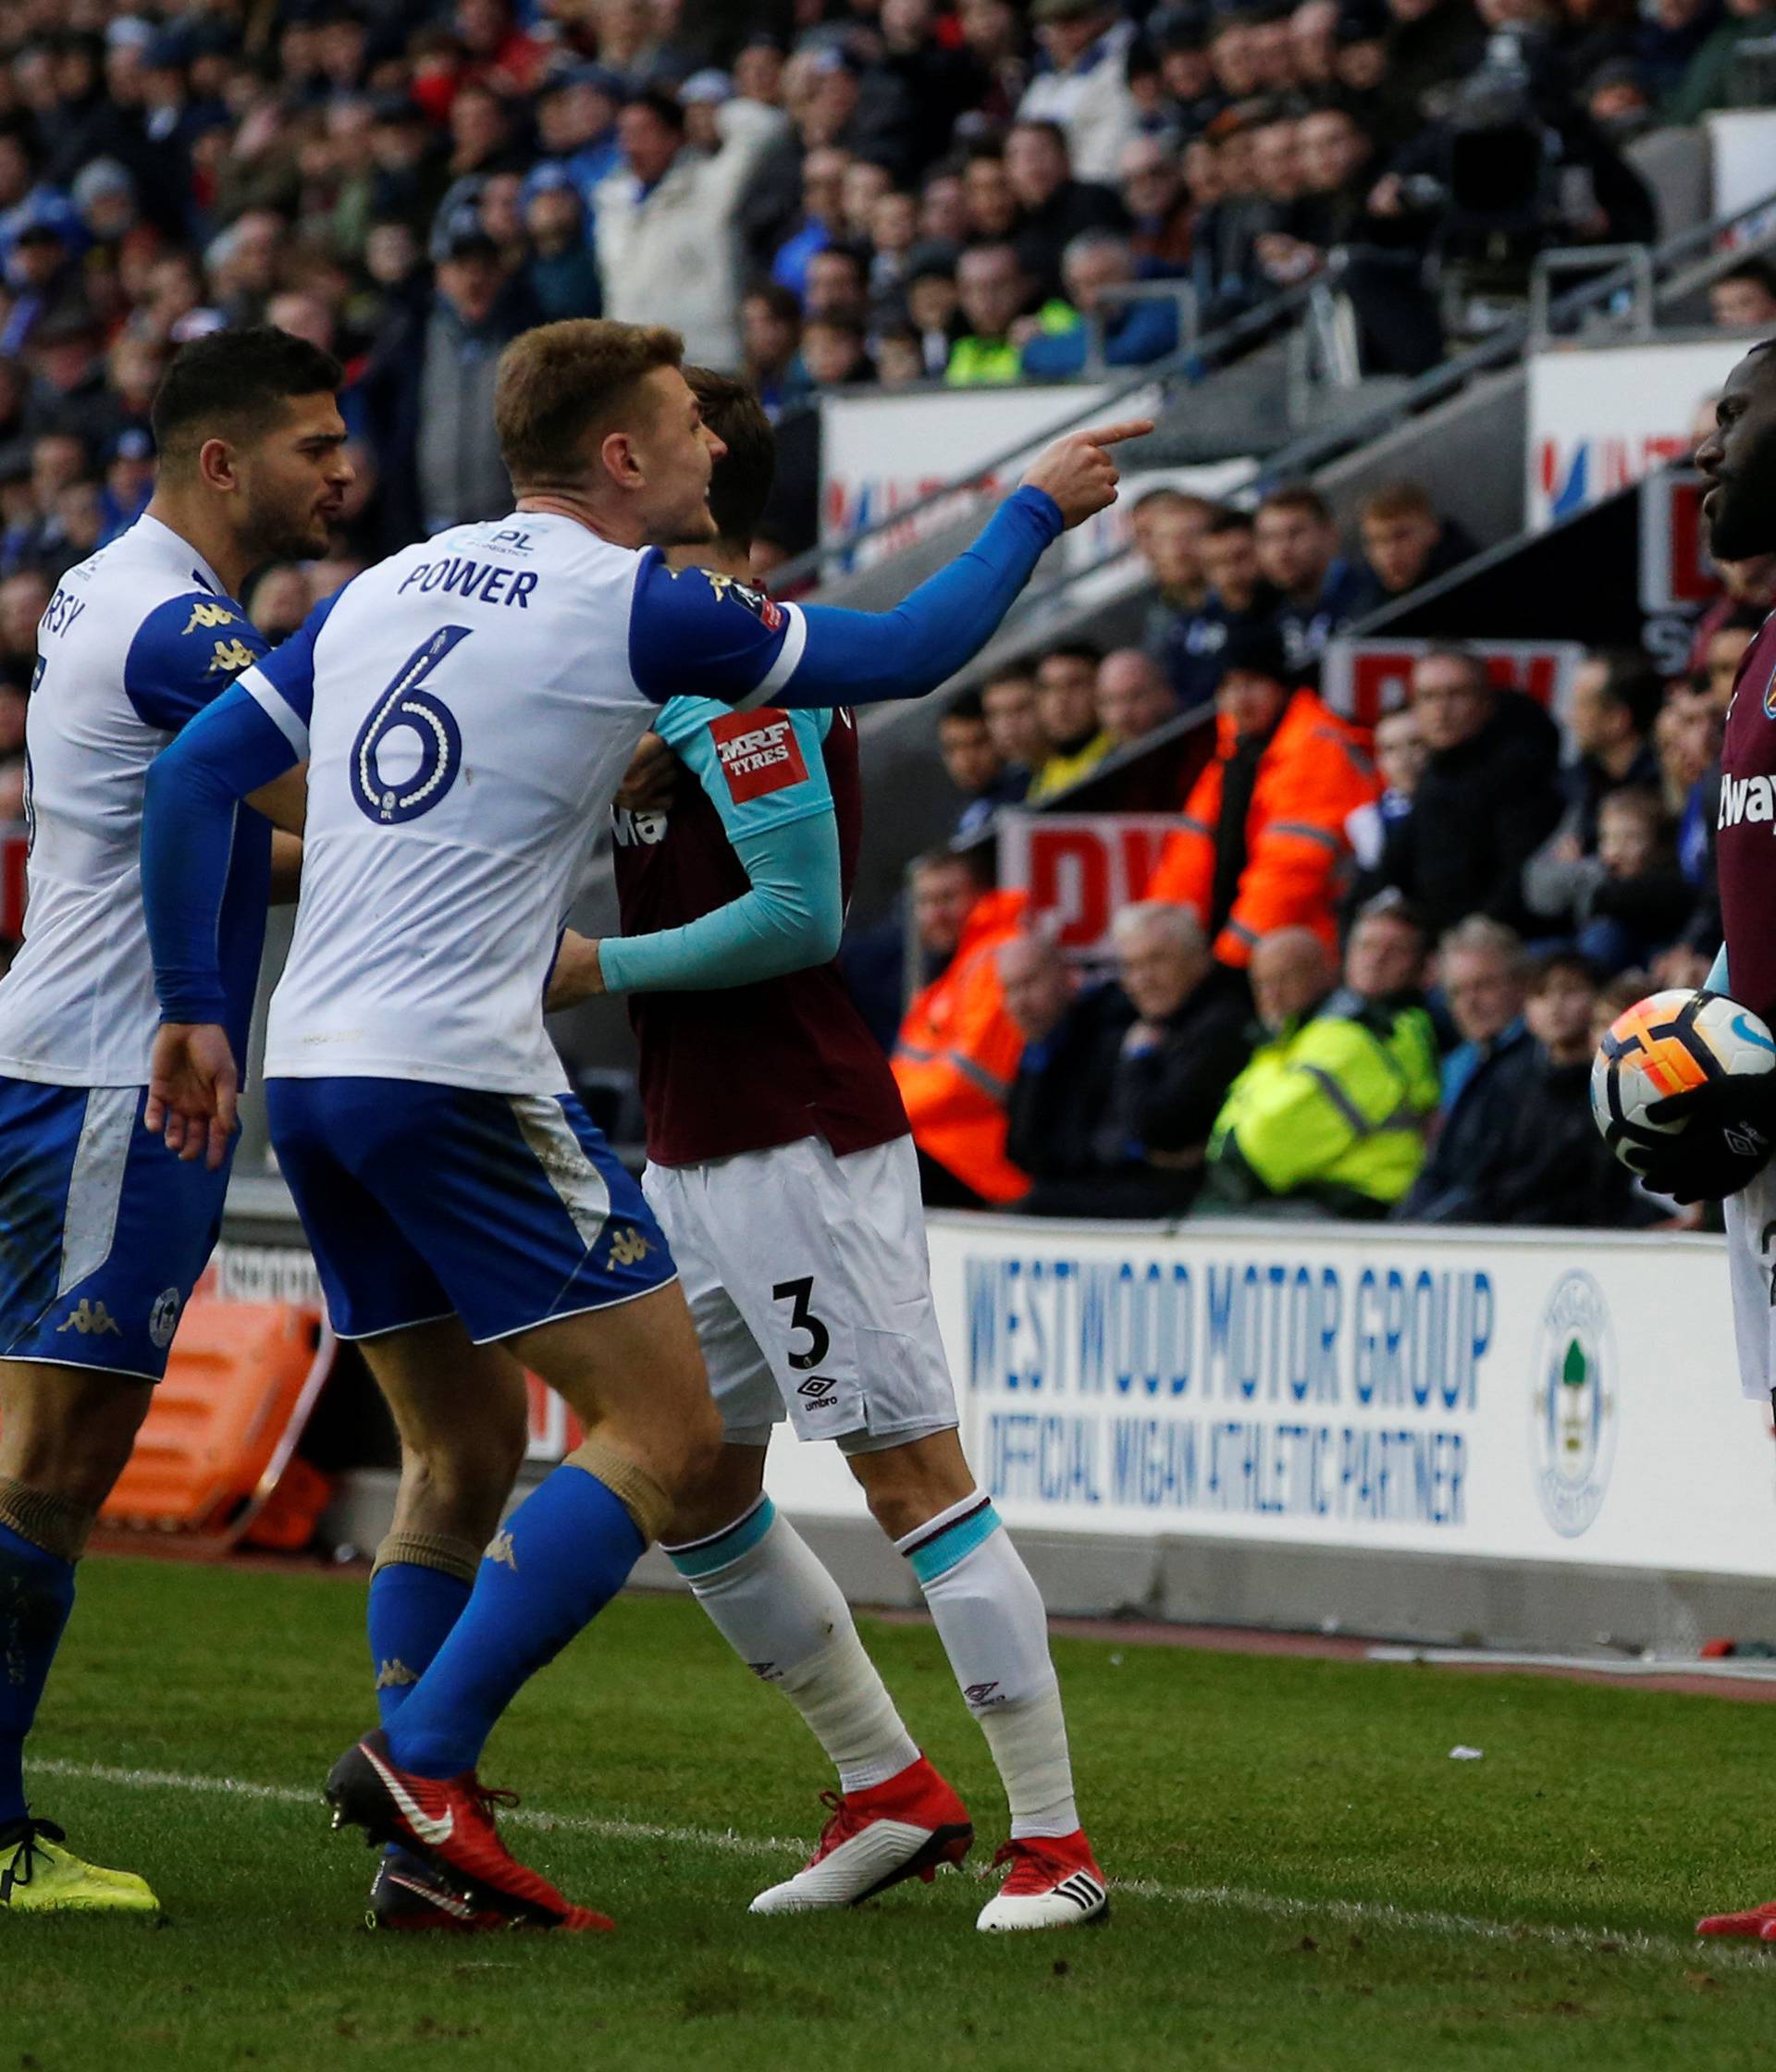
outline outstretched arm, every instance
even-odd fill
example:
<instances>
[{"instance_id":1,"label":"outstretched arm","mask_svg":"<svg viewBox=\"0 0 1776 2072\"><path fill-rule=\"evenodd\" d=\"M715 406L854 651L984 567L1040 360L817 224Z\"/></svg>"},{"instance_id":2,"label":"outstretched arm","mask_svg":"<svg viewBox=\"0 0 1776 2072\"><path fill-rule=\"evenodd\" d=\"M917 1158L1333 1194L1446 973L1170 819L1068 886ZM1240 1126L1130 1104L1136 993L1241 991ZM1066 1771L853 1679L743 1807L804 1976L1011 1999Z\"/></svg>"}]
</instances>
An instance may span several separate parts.
<instances>
[{"instance_id":1,"label":"outstretched arm","mask_svg":"<svg viewBox=\"0 0 1776 2072\"><path fill-rule=\"evenodd\" d=\"M672 573L655 556L646 561L636 585L630 643L631 672L644 694L662 701L689 681L729 706L825 707L921 697L944 683L986 645L1053 539L1114 501L1117 474L1104 448L1152 429L1145 420L1064 438L1044 452L970 548L888 613L864 613L830 607L781 605L726 576L695 569Z\"/></svg>"}]
</instances>

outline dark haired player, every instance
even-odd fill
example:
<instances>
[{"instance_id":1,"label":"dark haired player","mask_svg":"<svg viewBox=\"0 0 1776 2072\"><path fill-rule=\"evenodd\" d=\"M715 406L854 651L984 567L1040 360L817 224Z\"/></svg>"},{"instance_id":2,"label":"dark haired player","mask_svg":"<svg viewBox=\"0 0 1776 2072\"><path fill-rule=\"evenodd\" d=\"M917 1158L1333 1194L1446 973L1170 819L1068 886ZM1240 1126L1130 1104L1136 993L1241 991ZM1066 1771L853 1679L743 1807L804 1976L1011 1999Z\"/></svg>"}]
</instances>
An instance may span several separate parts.
<instances>
[{"instance_id":1,"label":"dark haired player","mask_svg":"<svg viewBox=\"0 0 1776 2072\"><path fill-rule=\"evenodd\" d=\"M1638 1162L1649 1187L1681 1201L1724 1201L1737 1351L1745 1392L1756 1400L1776 1389L1776 1172L1769 1164L1776 1123L1776 1074L1723 1078L1652 1106L1649 1120L1686 1122L1685 1128ZM1724 931L1724 944L1706 983L1776 1025L1776 845L1772 845L1771 788L1776 783L1776 620L1767 618L1741 661L1725 728L1716 853ZM1733 371L1717 404L1715 427L1696 450L1696 465L1711 485L1702 503L1713 554L1733 561L1776 551L1776 340L1755 347ZM1708 1917L1697 1923L1698 1933L1776 1941L1776 1901L1745 1910Z\"/></svg>"},{"instance_id":2,"label":"dark haired player","mask_svg":"<svg viewBox=\"0 0 1776 2072\"><path fill-rule=\"evenodd\" d=\"M28 1814L21 1753L74 1598L76 1565L101 1505L128 1460L188 1296L216 1237L228 1173L176 1162L141 1123L157 1009L141 900L137 848L146 771L164 746L265 648L235 597L259 563L321 553L351 474L336 396L341 370L328 355L280 330L259 328L194 341L172 362L152 408L159 463L153 501L128 533L63 575L42 621L28 719L29 905L23 947L0 988L0 1911L158 1909L142 1878L88 1865L66 1848L60 1828ZM244 1040L260 959L272 855L271 821L241 810L228 862L219 949L237 1041Z\"/></svg>"},{"instance_id":3,"label":"dark haired player","mask_svg":"<svg viewBox=\"0 0 1776 2072\"><path fill-rule=\"evenodd\" d=\"M762 1490L767 1442L786 1410L799 1438L836 1440L881 1524L915 1570L958 1682L1004 1778L1013 1818L1006 1881L980 1916L982 1930L1064 1927L1104 1918L1107 1894L1076 1811L1065 1725L1040 1594L962 1455L951 1380L932 1307L916 1159L896 1084L833 962L862 824L857 740L850 710L733 712L709 697L679 695L664 705L655 729L694 774L664 811L616 811L616 867L624 935L572 950L601 990L628 993L639 1045L650 1160L644 1187L676 1257L725 1431L717 1466L681 1499L664 1548L740 1659L793 1702L838 1770L841 1794L810 1863L753 1901L758 1914L842 1907L965 1856L973 1836L967 1807L912 1741L832 1578ZM726 448L710 478L718 542L668 554L746 586L752 536L772 486L773 438L762 410L739 383L688 369L707 423Z\"/></svg>"}]
</instances>

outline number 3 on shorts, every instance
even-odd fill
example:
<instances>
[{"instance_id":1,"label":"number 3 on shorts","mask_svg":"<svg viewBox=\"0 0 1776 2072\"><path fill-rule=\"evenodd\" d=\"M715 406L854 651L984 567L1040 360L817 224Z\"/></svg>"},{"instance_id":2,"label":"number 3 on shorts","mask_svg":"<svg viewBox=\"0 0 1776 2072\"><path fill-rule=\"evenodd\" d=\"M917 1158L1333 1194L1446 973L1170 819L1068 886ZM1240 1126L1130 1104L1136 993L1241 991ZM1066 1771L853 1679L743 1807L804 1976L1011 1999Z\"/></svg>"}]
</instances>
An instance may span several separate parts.
<instances>
[{"instance_id":1,"label":"number 3 on shorts","mask_svg":"<svg viewBox=\"0 0 1776 2072\"><path fill-rule=\"evenodd\" d=\"M790 1366L799 1372L816 1368L825 1358L831 1347L831 1335L827 1326L810 1310L814 1280L809 1276L776 1284L772 1289L773 1301L793 1301L792 1329L807 1332L809 1343L805 1350L789 1353Z\"/></svg>"}]
</instances>

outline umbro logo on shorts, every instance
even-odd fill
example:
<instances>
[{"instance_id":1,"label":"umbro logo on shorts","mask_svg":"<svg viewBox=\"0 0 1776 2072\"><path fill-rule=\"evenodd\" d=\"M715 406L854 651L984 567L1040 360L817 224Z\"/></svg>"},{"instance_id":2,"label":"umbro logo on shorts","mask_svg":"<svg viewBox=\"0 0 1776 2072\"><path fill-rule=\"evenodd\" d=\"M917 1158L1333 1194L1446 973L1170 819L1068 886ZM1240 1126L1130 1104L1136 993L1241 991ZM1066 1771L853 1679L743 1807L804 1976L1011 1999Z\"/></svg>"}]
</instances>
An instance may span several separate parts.
<instances>
[{"instance_id":1,"label":"umbro logo on shorts","mask_svg":"<svg viewBox=\"0 0 1776 2072\"><path fill-rule=\"evenodd\" d=\"M838 1386L834 1378L813 1375L801 1383L796 1391L798 1395L815 1403L827 1397Z\"/></svg>"}]
</instances>

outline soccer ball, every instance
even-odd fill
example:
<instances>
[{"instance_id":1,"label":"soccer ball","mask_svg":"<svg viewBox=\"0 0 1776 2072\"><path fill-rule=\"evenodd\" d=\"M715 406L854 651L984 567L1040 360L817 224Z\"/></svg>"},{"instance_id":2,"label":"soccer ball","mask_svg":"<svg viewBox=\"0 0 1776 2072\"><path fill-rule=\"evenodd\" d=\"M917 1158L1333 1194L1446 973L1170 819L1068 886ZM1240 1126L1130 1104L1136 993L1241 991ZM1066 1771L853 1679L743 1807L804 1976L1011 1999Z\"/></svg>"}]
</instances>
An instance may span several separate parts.
<instances>
[{"instance_id":1,"label":"soccer ball","mask_svg":"<svg viewBox=\"0 0 1776 2072\"><path fill-rule=\"evenodd\" d=\"M1723 1076L1766 1073L1776 1067L1776 1042L1763 1020L1734 1001L1709 992L1670 989L1646 997L1622 1013L1603 1037L1592 1067L1589 1096L1596 1124L1619 1159L1634 1170L1634 1147L1653 1145L1684 1127L1681 1122L1653 1123L1645 1115L1649 1104Z\"/></svg>"}]
</instances>

